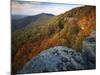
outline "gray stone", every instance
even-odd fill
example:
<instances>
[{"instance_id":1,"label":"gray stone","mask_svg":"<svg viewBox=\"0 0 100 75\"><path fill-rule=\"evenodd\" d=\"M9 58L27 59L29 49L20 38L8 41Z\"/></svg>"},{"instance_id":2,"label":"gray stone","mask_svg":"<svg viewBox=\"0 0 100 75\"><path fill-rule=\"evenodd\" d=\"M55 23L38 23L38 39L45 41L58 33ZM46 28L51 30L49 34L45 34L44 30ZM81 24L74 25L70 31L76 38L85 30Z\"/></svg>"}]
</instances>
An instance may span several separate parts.
<instances>
[{"instance_id":1,"label":"gray stone","mask_svg":"<svg viewBox=\"0 0 100 75\"><path fill-rule=\"evenodd\" d=\"M92 65L92 68L96 68L95 67L94 65L96 64L91 63L91 62L90 58L92 54L89 54L89 59L86 60L85 57L87 57L88 51L85 52L87 53L83 52L82 54L78 52L75 51L75 50L61 46L56 46L56 47L48 49L42 52L38 55L32 58L30 62L29 60L28 64L27 62L21 71L17 73L33 73L48 72L60 71L64 71L79 70L87 69L91 68ZM84 55L85 53L86 55L86 56Z\"/></svg>"}]
</instances>

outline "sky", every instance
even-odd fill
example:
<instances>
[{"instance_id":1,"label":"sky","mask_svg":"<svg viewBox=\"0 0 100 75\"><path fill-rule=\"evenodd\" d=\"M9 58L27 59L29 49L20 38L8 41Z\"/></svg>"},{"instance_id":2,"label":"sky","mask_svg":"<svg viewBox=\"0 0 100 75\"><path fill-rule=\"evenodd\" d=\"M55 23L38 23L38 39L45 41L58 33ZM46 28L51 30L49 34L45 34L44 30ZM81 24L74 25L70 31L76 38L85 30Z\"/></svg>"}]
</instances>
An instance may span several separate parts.
<instances>
[{"instance_id":1,"label":"sky","mask_svg":"<svg viewBox=\"0 0 100 75\"><path fill-rule=\"evenodd\" d=\"M42 13L47 13L51 14L58 15L67 11L73 8L78 7L83 5L79 5L73 4L74 5L71 4L57 3L41 2L31 1L15 1L13 0L12 3L11 7L12 9L12 14L15 15L36 15Z\"/></svg>"},{"instance_id":2,"label":"sky","mask_svg":"<svg viewBox=\"0 0 100 75\"><path fill-rule=\"evenodd\" d=\"M16 0L19 1L39 1L46 2L50 2L63 3L68 3L79 4L92 5L96 5L96 0Z\"/></svg>"}]
</instances>

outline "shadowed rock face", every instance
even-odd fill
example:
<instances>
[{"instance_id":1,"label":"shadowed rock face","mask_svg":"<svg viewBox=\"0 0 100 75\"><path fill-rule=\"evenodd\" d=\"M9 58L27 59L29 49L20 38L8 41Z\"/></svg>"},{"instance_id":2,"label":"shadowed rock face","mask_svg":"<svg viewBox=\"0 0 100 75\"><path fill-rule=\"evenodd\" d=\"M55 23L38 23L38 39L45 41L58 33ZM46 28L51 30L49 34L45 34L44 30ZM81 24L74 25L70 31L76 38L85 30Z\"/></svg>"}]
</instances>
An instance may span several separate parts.
<instances>
[{"instance_id":1,"label":"shadowed rock face","mask_svg":"<svg viewBox=\"0 0 100 75\"><path fill-rule=\"evenodd\" d=\"M32 60L27 63L20 72L17 73L32 73L43 72L47 72L62 71L66 71L64 70L68 71L73 70L78 70L91 69L95 69L95 60L91 60L96 58L95 57L95 56L91 54L93 54L91 50L86 51L82 53L76 52L75 50L71 49L61 46L56 46L56 47L48 49L42 52L38 55L37 56L32 58ZM90 53L89 55L87 54Z\"/></svg>"},{"instance_id":2,"label":"shadowed rock face","mask_svg":"<svg viewBox=\"0 0 100 75\"><path fill-rule=\"evenodd\" d=\"M85 61L89 61L87 63L87 65L90 65L91 63L96 64L96 32L94 31L92 31L91 35L84 40L83 43L83 50L82 48L83 53L82 54ZM91 65L90 68L94 67L96 65ZM89 63L90 64L88 64L88 63Z\"/></svg>"},{"instance_id":3,"label":"shadowed rock face","mask_svg":"<svg viewBox=\"0 0 100 75\"><path fill-rule=\"evenodd\" d=\"M96 33L97 32L93 31L90 36L86 38L83 42L83 51L86 50L91 50L95 52L96 44Z\"/></svg>"}]
</instances>

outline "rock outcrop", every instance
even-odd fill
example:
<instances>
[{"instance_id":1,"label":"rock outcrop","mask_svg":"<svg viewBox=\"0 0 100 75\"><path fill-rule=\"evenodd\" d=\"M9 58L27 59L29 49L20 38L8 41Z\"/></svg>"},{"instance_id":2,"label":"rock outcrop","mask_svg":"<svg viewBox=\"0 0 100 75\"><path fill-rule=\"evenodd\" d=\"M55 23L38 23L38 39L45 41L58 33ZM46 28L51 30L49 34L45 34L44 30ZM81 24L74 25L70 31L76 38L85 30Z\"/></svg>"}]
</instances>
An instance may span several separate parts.
<instances>
[{"instance_id":1,"label":"rock outcrop","mask_svg":"<svg viewBox=\"0 0 100 75\"><path fill-rule=\"evenodd\" d=\"M48 72L63 71L79 70L90 69L95 69L95 62L94 64L95 60L94 55L92 55L92 51L90 50L86 51L88 50L85 50L81 53L74 51L76 50L71 49L61 46L56 46L56 47L48 49L42 52L38 55L37 56L32 58L32 60L27 63L20 72L17 73L33 73ZM87 57L88 55L88 59Z\"/></svg>"}]
</instances>

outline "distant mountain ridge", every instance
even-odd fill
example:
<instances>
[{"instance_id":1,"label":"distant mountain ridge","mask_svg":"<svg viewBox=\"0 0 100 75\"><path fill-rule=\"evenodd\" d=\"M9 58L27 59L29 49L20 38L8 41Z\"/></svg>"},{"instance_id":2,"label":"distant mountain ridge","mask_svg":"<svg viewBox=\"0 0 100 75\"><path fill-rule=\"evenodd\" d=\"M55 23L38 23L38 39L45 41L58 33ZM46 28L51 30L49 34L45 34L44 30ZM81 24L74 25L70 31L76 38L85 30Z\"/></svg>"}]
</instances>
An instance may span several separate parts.
<instances>
[{"instance_id":1,"label":"distant mountain ridge","mask_svg":"<svg viewBox=\"0 0 100 75\"><path fill-rule=\"evenodd\" d=\"M20 15L12 15L12 31L14 31L18 30L22 28L24 28L30 24L32 24L30 23L34 24L32 23L37 24L35 23L34 22L40 23L38 22L42 22L41 23L45 20L47 20L55 15L52 14L42 13L37 15L32 16L28 16ZM15 17L15 18L14 19L14 17Z\"/></svg>"},{"instance_id":2,"label":"distant mountain ridge","mask_svg":"<svg viewBox=\"0 0 100 75\"><path fill-rule=\"evenodd\" d=\"M48 13L41 13L33 16L45 15L51 16L55 16L55 15Z\"/></svg>"},{"instance_id":3,"label":"distant mountain ridge","mask_svg":"<svg viewBox=\"0 0 100 75\"><path fill-rule=\"evenodd\" d=\"M12 20L17 20L22 19L28 16L26 15L11 15Z\"/></svg>"}]
</instances>

